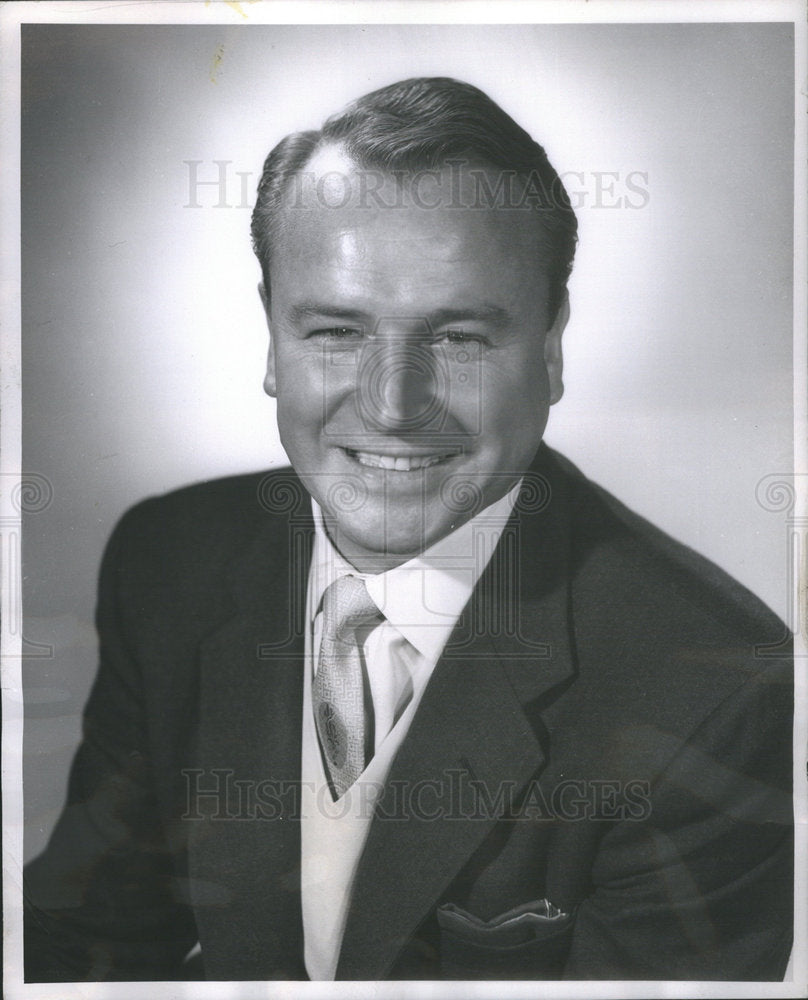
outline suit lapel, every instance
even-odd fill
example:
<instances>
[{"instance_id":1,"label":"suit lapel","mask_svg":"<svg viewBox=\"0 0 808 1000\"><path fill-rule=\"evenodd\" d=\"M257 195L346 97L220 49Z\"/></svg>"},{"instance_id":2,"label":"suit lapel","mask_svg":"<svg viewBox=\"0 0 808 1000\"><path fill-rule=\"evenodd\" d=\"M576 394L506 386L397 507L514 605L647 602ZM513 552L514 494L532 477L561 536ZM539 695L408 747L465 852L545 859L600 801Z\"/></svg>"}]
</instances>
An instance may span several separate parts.
<instances>
[{"instance_id":1,"label":"suit lapel","mask_svg":"<svg viewBox=\"0 0 808 1000\"><path fill-rule=\"evenodd\" d=\"M338 979L382 979L422 920L528 781L540 771L545 759L538 713L574 679L574 665L568 637L568 506L562 483L541 453L539 463L527 476L522 492L502 538L430 680L409 731L392 764L356 876L337 974Z\"/></svg>"},{"instance_id":2,"label":"suit lapel","mask_svg":"<svg viewBox=\"0 0 808 1000\"><path fill-rule=\"evenodd\" d=\"M191 778L199 802L189 829L189 873L207 974L222 979L304 978L299 890L299 847L298 800L300 769L305 589L311 526L285 518L268 523L248 549L233 561L229 581L234 613L201 643L199 725L196 757L198 773Z\"/></svg>"}]
</instances>

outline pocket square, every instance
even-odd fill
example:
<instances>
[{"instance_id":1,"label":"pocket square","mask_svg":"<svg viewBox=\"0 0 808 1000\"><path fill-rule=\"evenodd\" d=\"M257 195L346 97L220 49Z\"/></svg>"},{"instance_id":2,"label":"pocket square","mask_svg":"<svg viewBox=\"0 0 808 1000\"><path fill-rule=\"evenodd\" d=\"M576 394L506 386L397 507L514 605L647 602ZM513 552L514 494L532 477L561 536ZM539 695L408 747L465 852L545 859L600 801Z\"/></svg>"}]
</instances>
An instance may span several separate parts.
<instances>
[{"instance_id":1,"label":"pocket square","mask_svg":"<svg viewBox=\"0 0 808 1000\"><path fill-rule=\"evenodd\" d=\"M566 929L572 921L572 915L566 913L546 899L542 899L522 904L486 921L452 903L445 904L437 909L437 919L441 929L468 943L483 947L500 948L515 947L528 942L547 939Z\"/></svg>"}]
</instances>

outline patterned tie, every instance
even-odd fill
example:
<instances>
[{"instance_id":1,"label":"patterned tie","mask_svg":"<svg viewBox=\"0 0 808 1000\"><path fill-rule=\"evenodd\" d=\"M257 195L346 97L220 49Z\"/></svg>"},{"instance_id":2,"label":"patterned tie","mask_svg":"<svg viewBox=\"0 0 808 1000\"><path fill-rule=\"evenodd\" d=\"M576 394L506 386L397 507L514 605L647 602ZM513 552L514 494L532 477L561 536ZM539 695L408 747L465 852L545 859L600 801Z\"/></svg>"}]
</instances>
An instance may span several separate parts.
<instances>
[{"instance_id":1,"label":"patterned tie","mask_svg":"<svg viewBox=\"0 0 808 1000\"><path fill-rule=\"evenodd\" d=\"M368 594L364 581L352 576L344 576L330 585L323 597L323 623L319 662L313 686L313 705L317 730L335 796L339 798L356 780L366 766L366 746L372 730L372 704L365 705L361 644L356 631L362 626L373 625L381 619L381 613Z\"/></svg>"}]
</instances>

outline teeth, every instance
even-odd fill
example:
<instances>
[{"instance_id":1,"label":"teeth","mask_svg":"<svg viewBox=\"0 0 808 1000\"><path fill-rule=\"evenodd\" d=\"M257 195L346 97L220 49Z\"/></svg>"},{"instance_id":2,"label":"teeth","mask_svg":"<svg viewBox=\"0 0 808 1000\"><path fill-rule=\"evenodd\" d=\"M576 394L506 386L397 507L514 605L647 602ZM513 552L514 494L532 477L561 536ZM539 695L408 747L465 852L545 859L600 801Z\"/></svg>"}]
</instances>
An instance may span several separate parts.
<instances>
[{"instance_id":1,"label":"teeth","mask_svg":"<svg viewBox=\"0 0 808 1000\"><path fill-rule=\"evenodd\" d=\"M407 472L427 467L436 464L446 458L446 455L437 455L398 457L388 455L362 452L349 450L349 454L356 458L363 465L395 471Z\"/></svg>"}]
</instances>

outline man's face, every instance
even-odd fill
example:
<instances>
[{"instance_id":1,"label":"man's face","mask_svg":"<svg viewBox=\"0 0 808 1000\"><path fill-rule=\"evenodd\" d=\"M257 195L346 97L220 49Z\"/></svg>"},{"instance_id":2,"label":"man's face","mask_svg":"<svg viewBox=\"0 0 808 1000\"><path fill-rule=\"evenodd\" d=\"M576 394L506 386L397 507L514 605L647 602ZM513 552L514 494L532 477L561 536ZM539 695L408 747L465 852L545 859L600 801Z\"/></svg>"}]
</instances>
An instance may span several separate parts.
<instances>
[{"instance_id":1,"label":"man's face","mask_svg":"<svg viewBox=\"0 0 808 1000\"><path fill-rule=\"evenodd\" d=\"M292 465L323 510L332 541L358 569L375 571L404 562L506 493L530 464L543 435L550 405L562 396L560 336L567 316L566 307L548 331L547 282L542 266L541 230L528 210L457 207L458 191L450 193L446 174L442 186L424 184L415 195L390 177L367 184L363 198L357 171L337 148L320 151L306 167L311 184L286 208L270 267L271 294L266 306L271 338L265 390L276 398L280 436ZM477 182L464 170L459 200L468 207L478 198ZM355 197L345 199L345 181L326 176L330 170L348 177Z\"/></svg>"}]
</instances>

